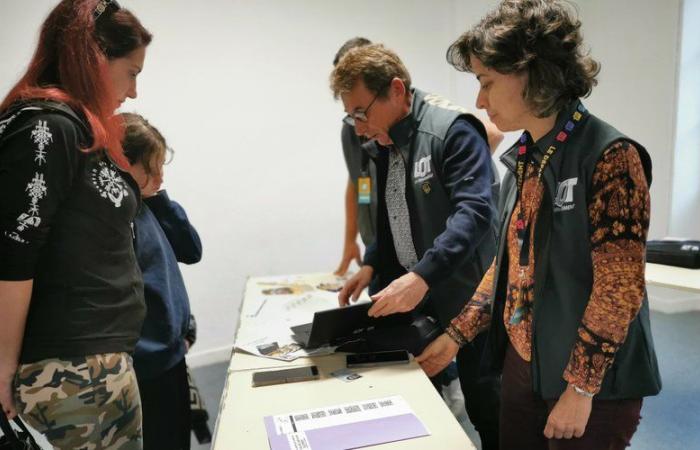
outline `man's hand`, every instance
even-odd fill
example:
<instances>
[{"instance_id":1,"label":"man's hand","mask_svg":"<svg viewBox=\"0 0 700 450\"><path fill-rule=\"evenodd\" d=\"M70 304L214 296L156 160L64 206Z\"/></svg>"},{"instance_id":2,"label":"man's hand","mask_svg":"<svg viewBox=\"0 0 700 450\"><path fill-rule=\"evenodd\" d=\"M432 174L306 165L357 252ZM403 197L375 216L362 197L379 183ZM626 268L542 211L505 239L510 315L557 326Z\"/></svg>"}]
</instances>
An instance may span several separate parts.
<instances>
[{"instance_id":1,"label":"man's hand","mask_svg":"<svg viewBox=\"0 0 700 450\"><path fill-rule=\"evenodd\" d=\"M549 439L569 439L573 437L581 437L584 433L591 412L592 404L592 398L581 395L575 392L573 386L569 385L559 399L550 413L544 431L544 435Z\"/></svg>"},{"instance_id":2,"label":"man's hand","mask_svg":"<svg viewBox=\"0 0 700 450\"><path fill-rule=\"evenodd\" d=\"M354 259L358 266L362 266L361 254L359 246L356 241L353 240L345 243L342 258L340 263L338 267L334 273L337 276L342 276L346 273L351 262L352 262Z\"/></svg>"},{"instance_id":3,"label":"man's hand","mask_svg":"<svg viewBox=\"0 0 700 450\"><path fill-rule=\"evenodd\" d=\"M339 306L347 306L351 298L354 303L358 299L361 294L363 289L368 286L371 281L373 273L373 269L371 266L365 265L351 278L347 281L338 295Z\"/></svg>"},{"instance_id":4,"label":"man's hand","mask_svg":"<svg viewBox=\"0 0 700 450\"><path fill-rule=\"evenodd\" d=\"M0 366L0 405L2 405L2 413L4 413L9 420L13 419L17 414L14 401L14 388L13 383L15 370L8 367Z\"/></svg>"},{"instance_id":5,"label":"man's hand","mask_svg":"<svg viewBox=\"0 0 700 450\"><path fill-rule=\"evenodd\" d=\"M439 337L429 344L427 348L416 358L416 362L418 362L428 377L432 377L436 375L446 368L451 361L455 358L459 350L459 345L451 338L447 334L443 333Z\"/></svg>"},{"instance_id":6,"label":"man's hand","mask_svg":"<svg viewBox=\"0 0 700 450\"><path fill-rule=\"evenodd\" d=\"M402 312L407 312L413 310L420 302L424 297L428 290L428 286L422 277L413 272L409 272L392 282L384 289L370 298L374 303L367 313L372 317L379 317Z\"/></svg>"}]
</instances>

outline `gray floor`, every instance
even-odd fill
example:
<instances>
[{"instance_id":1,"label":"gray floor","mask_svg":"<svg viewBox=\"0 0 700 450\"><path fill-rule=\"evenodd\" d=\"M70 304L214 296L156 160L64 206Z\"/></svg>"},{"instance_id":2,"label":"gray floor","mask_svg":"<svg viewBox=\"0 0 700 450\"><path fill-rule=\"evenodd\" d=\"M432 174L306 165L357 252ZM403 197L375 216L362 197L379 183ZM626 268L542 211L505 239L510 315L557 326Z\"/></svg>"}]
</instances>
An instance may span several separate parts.
<instances>
[{"instance_id":1,"label":"gray floor","mask_svg":"<svg viewBox=\"0 0 700 450\"><path fill-rule=\"evenodd\" d=\"M632 449L637 450L657 449L672 450L681 450L700 449L700 312L677 314L652 313L651 317L653 334L662 375L663 389L658 396L645 399L640 426L632 441Z\"/></svg>"},{"instance_id":2,"label":"gray floor","mask_svg":"<svg viewBox=\"0 0 700 450\"><path fill-rule=\"evenodd\" d=\"M659 396L646 399L642 412L643 417L638 430L633 439L631 449L636 450L679 450L700 449L700 312L668 315L661 313L652 312L652 327L663 380L663 390ZM204 399L210 415L210 424L213 431L219 401L223 387L227 363L221 363L195 369L193 375ZM446 402L474 442L478 442L478 436L468 422L463 407L463 400L455 383L445 392ZM210 449L210 445L198 445L193 438L193 450Z\"/></svg>"},{"instance_id":3,"label":"gray floor","mask_svg":"<svg viewBox=\"0 0 700 450\"><path fill-rule=\"evenodd\" d=\"M192 370L192 376L195 383L198 387L206 408L209 414L209 427L213 435L219 405L219 401L224 387L226 371L228 366L228 361L216 364L199 367ZM210 444L199 444L192 434L191 445L191 450L205 450L210 448Z\"/></svg>"}]
</instances>

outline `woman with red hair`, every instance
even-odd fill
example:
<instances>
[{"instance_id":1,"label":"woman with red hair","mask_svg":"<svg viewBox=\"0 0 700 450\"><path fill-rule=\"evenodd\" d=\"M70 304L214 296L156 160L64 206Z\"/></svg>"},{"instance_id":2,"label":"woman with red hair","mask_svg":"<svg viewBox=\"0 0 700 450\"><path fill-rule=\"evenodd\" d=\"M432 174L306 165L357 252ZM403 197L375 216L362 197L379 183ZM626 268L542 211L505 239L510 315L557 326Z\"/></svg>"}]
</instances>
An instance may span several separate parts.
<instances>
[{"instance_id":1,"label":"woman with red hair","mask_svg":"<svg viewBox=\"0 0 700 450\"><path fill-rule=\"evenodd\" d=\"M3 325L0 329L0 404L8 419L18 414L46 437L55 448L142 448L141 411L138 389L129 354L134 350L145 312L142 281L134 256L132 223L140 204L139 188L123 169L128 167L120 144L124 128L114 112L127 98L136 98L136 79L143 67L146 48L152 37L133 14L110 0L62 0L42 25L38 46L26 72L0 105L0 313Z\"/></svg>"}]
</instances>

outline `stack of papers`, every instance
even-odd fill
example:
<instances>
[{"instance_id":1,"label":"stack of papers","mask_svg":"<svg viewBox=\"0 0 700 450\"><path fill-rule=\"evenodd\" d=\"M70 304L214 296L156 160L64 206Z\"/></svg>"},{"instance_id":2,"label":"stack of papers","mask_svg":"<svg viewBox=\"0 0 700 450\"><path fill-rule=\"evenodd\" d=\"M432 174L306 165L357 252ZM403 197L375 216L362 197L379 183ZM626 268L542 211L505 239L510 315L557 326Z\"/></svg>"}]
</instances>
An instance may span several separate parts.
<instances>
[{"instance_id":1,"label":"stack of papers","mask_svg":"<svg viewBox=\"0 0 700 450\"><path fill-rule=\"evenodd\" d=\"M430 434L401 396L389 397L299 411L264 418L266 429L271 450L320 450L351 449L425 436Z\"/></svg>"},{"instance_id":2,"label":"stack of papers","mask_svg":"<svg viewBox=\"0 0 700 450\"><path fill-rule=\"evenodd\" d=\"M325 347L307 351L293 338L290 327L311 322L315 312L338 307L338 292L346 281L346 277L340 277L330 274L312 274L308 275L275 276L255 278L247 285L245 308L240 312L245 318L245 326L237 331L235 345L236 349L261 357L285 361L292 361L300 357L315 356L333 353L335 347ZM369 300L365 295L364 300Z\"/></svg>"}]
</instances>

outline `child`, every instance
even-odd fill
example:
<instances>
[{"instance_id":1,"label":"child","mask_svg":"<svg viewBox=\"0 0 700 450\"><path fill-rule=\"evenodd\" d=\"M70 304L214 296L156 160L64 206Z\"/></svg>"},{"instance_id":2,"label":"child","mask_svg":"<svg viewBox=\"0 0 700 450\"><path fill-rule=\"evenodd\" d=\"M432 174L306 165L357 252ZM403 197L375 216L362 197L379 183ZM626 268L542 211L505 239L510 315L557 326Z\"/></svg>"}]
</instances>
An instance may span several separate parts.
<instances>
[{"instance_id":1,"label":"child","mask_svg":"<svg viewBox=\"0 0 700 450\"><path fill-rule=\"evenodd\" d=\"M190 343L187 339L190 316L189 300L178 263L192 264L200 260L202 251L200 239L181 206L170 200L165 190L159 192L163 177L163 167L168 150L165 139L146 119L136 114L124 113L125 128L124 151L131 165L130 172L140 187L143 203L135 221L135 244L137 259L143 275L147 314L134 355L134 363L142 402L144 439L144 449L189 449L191 425L188 382L185 355Z\"/></svg>"}]
</instances>

